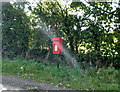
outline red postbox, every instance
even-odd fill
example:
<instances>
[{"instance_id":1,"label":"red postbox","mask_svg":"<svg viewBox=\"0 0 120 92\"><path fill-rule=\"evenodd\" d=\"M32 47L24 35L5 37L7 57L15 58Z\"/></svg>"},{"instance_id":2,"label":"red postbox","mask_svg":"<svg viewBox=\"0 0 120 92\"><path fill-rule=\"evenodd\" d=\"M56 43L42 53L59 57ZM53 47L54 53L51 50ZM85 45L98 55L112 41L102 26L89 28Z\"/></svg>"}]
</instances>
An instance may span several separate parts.
<instances>
[{"instance_id":1,"label":"red postbox","mask_svg":"<svg viewBox=\"0 0 120 92\"><path fill-rule=\"evenodd\" d=\"M62 53L62 39L59 37L54 37L53 40L53 49L52 50L53 54L58 54Z\"/></svg>"}]
</instances>

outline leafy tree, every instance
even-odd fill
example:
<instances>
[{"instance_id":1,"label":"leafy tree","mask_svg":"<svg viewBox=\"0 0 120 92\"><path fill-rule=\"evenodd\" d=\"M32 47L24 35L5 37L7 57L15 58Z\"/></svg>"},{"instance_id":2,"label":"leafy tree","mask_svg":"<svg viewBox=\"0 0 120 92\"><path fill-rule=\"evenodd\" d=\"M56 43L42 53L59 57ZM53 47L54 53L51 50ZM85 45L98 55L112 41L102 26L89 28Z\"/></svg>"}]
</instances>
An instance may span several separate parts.
<instances>
[{"instance_id":1,"label":"leafy tree","mask_svg":"<svg viewBox=\"0 0 120 92\"><path fill-rule=\"evenodd\" d=\"M117 52L114 41L115 37L115 33L114 35L113 30L116 28L111 27L110 24L114 23L115 18L115 11L113 11L112 4L113 3L103 3L99 2L97 3L89 2L89 8L88 6L84 6L83 8L83 3L81 6L81 2L79 3L73 2L71 5L72 8L79 11L79 9L83 9L84 11L84 15L81 17L84 17L84 20L87 25L84 26L88 27L87 29L83 30L82 35L83 42L82 44L88 49L85 61L89 61L87 62L93 61L97 66L98 68L99 64L101 66L106 65L110 65L112 64L114 60L113 59L115 56L116 50ZM88 21L85 21L86 20Z\"/></svg>"},{"instance_id":2,"label":"leafy tree","mask_svg":"<svg viewBox=\"0 0 120 92\"><path fill-rule=\"evenodd\" d=\"M3 37L3 56L6 56L12 58L17 55L21 55L27 51L28 50L29 40L30 28L30 24L28 23L30 23L29 19L24 10L16 5L15 6L8 2L4 3L2 3L2 21L3 21L2 25Z\"/></svg>"},{"instance_id":3,"label":"leafy tree","mask_svg":"<svg viewBox=\"0 0 120 92\"><path fill-rule=\"evenodd\" d=\"M62 36L63 38L66 42L66 44L68 47L74 54L79 55L81 52L80 46L82 45L87 49L87 53L90 54L85 56L88 57L83 59L89 63L90 62L89 60L93 61L97 66L101 63L103 56L105 56L103 52L105 52L107 57L110 54L108 53L112 53L111 47L115 48L113 47L111 43L113 43L113 34L108 33L112 30L109 29L111 28L108 24L112 22L112 20L114 12L112 12L112 8L110 3L89 3L90 6L88 6L84 4L81 2L72 2L70 6L64 7L57 2L47 2L41 3L40 1L35 9L34 8L33 14L34 14L44 22L50 29L55 30L51 32L56 36ZM81 16L71 14L68 12L75 12L80 13L78 12L83 11L83 15ZM82 27L86 27L88 29L83 30ZM106 47L107 49L109 45L109 49L106 50ZM104 27L105 24L108 27ZM93 58L93 55L95 55L95 58ZM82 53L86 54L85 51ZM90 18L92 17L93 19Z\"/></svg>"}]
</instances>

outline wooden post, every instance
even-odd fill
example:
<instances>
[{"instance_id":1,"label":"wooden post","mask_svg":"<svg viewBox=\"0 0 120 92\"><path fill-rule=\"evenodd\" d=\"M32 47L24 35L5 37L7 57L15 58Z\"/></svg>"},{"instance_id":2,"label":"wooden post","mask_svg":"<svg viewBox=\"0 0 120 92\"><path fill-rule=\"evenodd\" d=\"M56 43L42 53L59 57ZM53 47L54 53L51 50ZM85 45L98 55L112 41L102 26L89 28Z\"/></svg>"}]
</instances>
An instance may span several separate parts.
<instances>
[{"instance_id":1,"label":"wooden post","mask_svg":"<svg viewBox=\"0 0 120 92\"><path fill-rule=\"evenodd\" d=\"M59 55L58 53L56 57L57 59L57 68L59 68L60 60Z\"/></svg>"}]
</instances>

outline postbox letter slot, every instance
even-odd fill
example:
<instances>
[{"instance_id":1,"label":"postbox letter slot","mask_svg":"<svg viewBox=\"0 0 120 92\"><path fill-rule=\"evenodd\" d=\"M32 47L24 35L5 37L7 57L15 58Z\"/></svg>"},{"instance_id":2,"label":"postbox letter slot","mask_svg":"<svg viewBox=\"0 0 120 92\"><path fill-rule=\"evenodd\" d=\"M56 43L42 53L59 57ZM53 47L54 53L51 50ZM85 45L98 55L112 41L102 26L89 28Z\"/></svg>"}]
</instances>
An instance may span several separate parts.
<instances>
[{"instance_id":1,"label":"postbox letter slot","mask_svg":"<svg viewBox=\"0 0 120 92\"><path fill-rule=\"evenodd\" d=\"M55 45L55 51L58 51L58 47L59 46Z\"/></svg>"}]
</instances>

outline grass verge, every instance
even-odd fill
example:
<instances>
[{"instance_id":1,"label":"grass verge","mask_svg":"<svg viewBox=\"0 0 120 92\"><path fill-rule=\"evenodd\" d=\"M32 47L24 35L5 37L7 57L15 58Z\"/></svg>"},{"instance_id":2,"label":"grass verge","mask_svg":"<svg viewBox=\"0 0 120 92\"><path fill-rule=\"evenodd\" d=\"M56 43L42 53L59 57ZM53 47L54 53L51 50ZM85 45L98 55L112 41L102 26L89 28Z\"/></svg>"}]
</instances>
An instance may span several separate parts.
<instances>
[{"instance_id":1,"label":"grass verge","mask_svg":"<svg viewBox=\"0 0 120 92\"><path fill-rule=\"evenodd\" d=\"M3 59L2 66L2 74L5 75L13 75L26 79L32 79L38 82L47 83L59 86L59 87L68 88L83 90L118 90L118 85L119 87L118 79L119 75L118 70L116 70L112 68L101 68L96 72L95 68L90 68L87 70L73 69L69 67L62 66L58 69L55 64L47 63L38 63L33 60L29 60L29 61L19 58L15 60Z\"/></svg>"}]
</instances>

